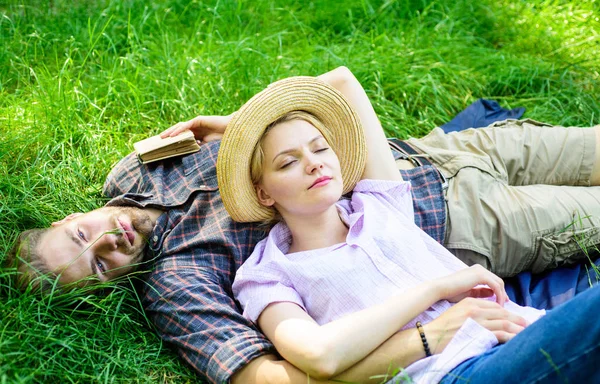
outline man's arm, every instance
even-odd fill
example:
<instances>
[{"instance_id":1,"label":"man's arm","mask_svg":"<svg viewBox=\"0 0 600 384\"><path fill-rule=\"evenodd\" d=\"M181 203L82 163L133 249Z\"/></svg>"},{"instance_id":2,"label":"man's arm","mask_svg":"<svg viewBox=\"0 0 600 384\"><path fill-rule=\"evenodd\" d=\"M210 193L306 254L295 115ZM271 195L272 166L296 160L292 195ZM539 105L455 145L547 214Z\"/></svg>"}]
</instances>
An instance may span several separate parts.
<instances>
[{"instance_id":1,"label":"man's arm","mask_svg":"<svg viewBox=\"0 0 600 384\"><path fill-rule=\"evenodd\" d=\"M316 380L286 361L277 359L275 355L268 355L262 356L252 361L232 377L232 384L268 384L272 383L291 384L309 383L314 384L332 384L341 381L353 383L382 383L382 375L388 375L386 379L391 379L398 368L406 367L425 356L423 346L419 335L416 329L409 329L395 334L364 359L345 371L330 380Z\"/></svg>"},{"instance_id":2,"label":"man's arm","mask_svg":"<svg viewBox=\"0 0 600 384\"><path fill-rule=\"evenodd\" d=\"M157 266L146 281L142 301L147 314L154 324L161 338L177 350L179 355L196 370L205 383L220 384L228 382L232 374L261 356L275 351L270 342L248 321L238 312L232 299L219 280L219 276L200 266L189 265L184 258L172 258L167 256L165 261L158 259ZM213 255L218 258L223 255Z\"/></svg>"},{"instance_id":3,"label":"man's arm","mask_svg":"<svg viewBox=\"0 0 600 384\"><path fill-rule=\"evenodd\" d=\"M235 373L232 383L327 383L332 382L315 380L284 360L276 360L270 343L238 313L233 302L215 279L201 272L202 268L172 266L165 270L170 263L160 266L160 262L147 281L143 303L146 310L164 340L176 347L184 360L195 368L201 376L211 383L224 383ZM405 367L424 356L423 346L416 330L407 330L395 334L367 357L335 378L351 382L380 382L381 378L369 380L371 376L384 374L399 367Z\"/></svg>"},{"instance_id":4,"label":"man's arm","mask_svg":"<svg viewBox=\"0 0 600 384\"><path fill-rule=\"evenodd\" d=\"M394 373L425 357L424 349L419 334L416 329L412 328L396 333L363 359L345 371L329 380L315 380L285 360L278 360L272 355L266 355L255 359L234 374L232 378L232 384L260 384L277 383L288 384L349 382L354 383L382 383L382 376L387 375L387 379L391 379ZM523 318L510 312L494 302L473 298L465 298L431 322L423 326L433 354L441 353L469 317L493 333L501 344L511 339L524 329L526 322Z\"/></svg>"}]
</instances>

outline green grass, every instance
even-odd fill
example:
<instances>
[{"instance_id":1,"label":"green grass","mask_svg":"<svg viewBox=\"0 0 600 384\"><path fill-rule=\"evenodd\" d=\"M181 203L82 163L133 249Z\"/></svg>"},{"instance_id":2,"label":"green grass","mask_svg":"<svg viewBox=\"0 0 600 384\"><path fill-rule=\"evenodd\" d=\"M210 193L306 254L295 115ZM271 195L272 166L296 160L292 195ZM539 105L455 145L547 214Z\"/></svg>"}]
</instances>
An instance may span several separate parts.
<instances>
[{"instance_id":1,"label":"green grass","mask_svg":"<svg viewBox=\"0 0 600 384\"><path fill-rule=\"evenodd\" d=\"M74 211L85 211L102 205L101 186L112 165L132 149L132 143L195 115L229 113L273 80L292 75L316 75L340 65L349 66L366 88L388 133L398 137L420 136L448 120L478 97L494 98L507 107L527 106L527 117L557 124L587 126L600 123L600 2L592 0L567 1L463 0L363 0L295 2L280 1L108 0L85 1L49 0L0 1L0 260L20 230L44 226ZM31 294L19 295L5 285L0 285L0 383L63 382L192 382L197 378L158 338L144 316L130 283L126 283L102 298L86 292L41 299Z\"/></svg>"}]
</instances>

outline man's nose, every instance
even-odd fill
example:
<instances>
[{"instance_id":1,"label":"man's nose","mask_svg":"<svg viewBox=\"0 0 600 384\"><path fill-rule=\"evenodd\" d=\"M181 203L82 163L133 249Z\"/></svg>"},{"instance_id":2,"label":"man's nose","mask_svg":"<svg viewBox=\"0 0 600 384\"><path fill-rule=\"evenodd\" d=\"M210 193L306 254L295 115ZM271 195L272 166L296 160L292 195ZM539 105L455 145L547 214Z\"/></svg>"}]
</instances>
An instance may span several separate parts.
<instances>
[{"instance_id":1,"label":"man's nose","mask_svg":"<svg viewBox=\"0 0 600 384\"><path fill-rule=\"evenodd\" d=\"M118 241L120 234L116 234L107 232L100 234L100 235L95 242L93 246L96 250L101 251L115 251L118 247Z\"/></svg>"}]
</instances>

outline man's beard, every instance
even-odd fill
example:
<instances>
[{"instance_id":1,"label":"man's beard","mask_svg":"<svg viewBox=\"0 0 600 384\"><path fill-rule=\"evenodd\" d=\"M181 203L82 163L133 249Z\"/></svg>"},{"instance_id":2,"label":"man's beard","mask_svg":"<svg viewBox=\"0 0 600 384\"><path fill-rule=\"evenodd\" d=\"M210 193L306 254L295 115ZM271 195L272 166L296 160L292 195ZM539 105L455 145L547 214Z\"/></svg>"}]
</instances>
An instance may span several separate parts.
<instances>
[{"instance_id":1,"label":"man's beard","mask_svg":"<svg viewBox=\"0 0 600 384\"><path fill-rule=\"evenodd\" d=\"M132 207L114 207L119 209L117 215L122 213L127 215L131 219L131 223L132 227L142 238L143 242L147 245L147 242L154 228L154 224L151 219L147 212L140 208Z\"/></svg>"},{"instance_id":2,"label":"man's beard","mask_svg":"<svg viewBox=\"0 0 600 384\"><path fill-rule=\"evenodd\" d=\"M142 236L143 236L145 240L149 239L152 232L154 228L154 224L147 213L142 210L139 210L136 215L131 215L132 223L133 228Z\"/></svg>"}]
</instances>

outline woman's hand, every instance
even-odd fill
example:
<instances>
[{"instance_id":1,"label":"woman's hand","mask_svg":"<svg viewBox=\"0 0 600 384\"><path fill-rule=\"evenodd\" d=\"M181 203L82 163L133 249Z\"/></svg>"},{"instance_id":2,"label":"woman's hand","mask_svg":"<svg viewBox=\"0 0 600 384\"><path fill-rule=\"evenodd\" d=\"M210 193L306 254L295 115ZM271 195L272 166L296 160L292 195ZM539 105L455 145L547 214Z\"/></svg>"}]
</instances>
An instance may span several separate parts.
<instances>
[{"instance_id":1,"label":"woman's hand","mask_svg":"<svg viewBox=\"0 0 600 384\"><path fill-rule=\"evenodd\" d=\"M470 318L493 333L497 339L499 343L504 343L511 339L517 334L522 331L527 324L525 319L508 311L495 302L474 298L465 298L434 320L424 326L424 331L431 349L433 353L441 353L467 319Z\"/></svg>"},{"instance_id":2,"label":"woman's hand","mask_svg":"<svg viewBox=\"0 0 600 384\"><path fill-rule=\"evenodd\" d=\"M444 299L454 303L458 302L467 297L478 298L491 297L494 293L496 296L496 302L502 307L508 298L505 290L503 280L480 265L474 265L439 279L434 282L440 295L440 299Z\"/></svg>"},{"instance_id":3,"label":"woman's hand","mask_svg":"<svg viewBox=\"0 0 600 384\"><path fill-rule=\"evenodd\" d=\"M198 116L190 120L184 122L180 122L163 131L160 135L163 138L176 136L182 132L188 130L192 131L196 139L203 142L207 142L221 139L225 130L233 115L233 114L225 116Z\"/></svg>"}]
</instances>

